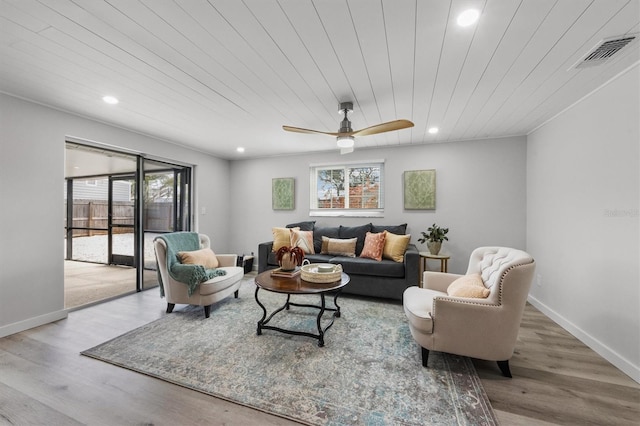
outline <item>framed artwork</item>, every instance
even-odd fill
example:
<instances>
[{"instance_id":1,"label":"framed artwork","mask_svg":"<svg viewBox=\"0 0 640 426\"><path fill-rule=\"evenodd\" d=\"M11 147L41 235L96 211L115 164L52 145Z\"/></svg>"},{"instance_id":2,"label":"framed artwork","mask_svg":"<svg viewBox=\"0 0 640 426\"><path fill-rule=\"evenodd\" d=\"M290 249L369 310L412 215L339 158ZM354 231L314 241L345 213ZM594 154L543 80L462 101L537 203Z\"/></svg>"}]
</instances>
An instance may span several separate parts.
<instances>
[{"instance_id":1,"label":"framed artwork","mask_svg":"<svg viewBox=\"0 0 640 426\"><path fill-rule=\"evenodd\" d=\"M436 198L436 172L434 168L431 170L404 171L404 208L411 210L434 210Z\"/></svg>"},{"instance_id":2,"label":"framed artwork","mask_svg":"<svg viewBox=\"0 0 640 426\"><path fill-rule=\"evenodd\" d=\"M293 210L295 206L294 199L294 178L272 178L272 206L273 210Z\"/></svg>"}]
</instances>

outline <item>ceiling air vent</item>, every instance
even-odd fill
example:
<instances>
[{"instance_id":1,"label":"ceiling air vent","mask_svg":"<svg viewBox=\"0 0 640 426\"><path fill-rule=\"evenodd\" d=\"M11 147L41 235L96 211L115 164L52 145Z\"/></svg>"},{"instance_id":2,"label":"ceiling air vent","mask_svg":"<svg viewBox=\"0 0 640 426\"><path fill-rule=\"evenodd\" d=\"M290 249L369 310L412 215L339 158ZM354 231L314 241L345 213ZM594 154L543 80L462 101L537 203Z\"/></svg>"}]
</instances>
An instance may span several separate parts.
<instances>
[{"instance_id":1,"label":"ceiling air vent","mask_svg":"<svg viewBox=\"0 0 640 426\"><path fill-rule=\"evenodd\" d=\"M617 53L626 46L636 41L638 34L632 34L624 36L614 37L602 40L576 63L570 68L581 68L599 65L604 63L613 57Z\"/></svg>"}]
</instances>

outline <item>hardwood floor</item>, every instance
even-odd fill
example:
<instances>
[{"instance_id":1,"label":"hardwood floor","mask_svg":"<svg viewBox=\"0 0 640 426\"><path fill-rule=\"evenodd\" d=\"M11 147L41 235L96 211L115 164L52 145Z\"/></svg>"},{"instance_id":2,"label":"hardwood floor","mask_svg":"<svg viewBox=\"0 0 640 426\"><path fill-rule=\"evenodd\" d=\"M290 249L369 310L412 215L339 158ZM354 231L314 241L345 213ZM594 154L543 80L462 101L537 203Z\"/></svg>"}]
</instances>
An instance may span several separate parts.
<instances>
[{"instance_id":1,"label":"hardwood floor","mask_svg":"<svg viewBox=\"0 0 640 426\"><path fill-rule=\"evenodd\" d=\"M159 296L156 288L71 313L67 319L0 339L0 424L35 425L67 425L80 424L103 425L290 425L294 422L209 396L83 356L79 352L165 315L165 303ZM640 415L640 386L531 306L527 306L515 355L510 362L514 379L503 378L494 362L474 361L483 385L502 424L507 425L636 425Z\"/></svg>"}]
</instances>

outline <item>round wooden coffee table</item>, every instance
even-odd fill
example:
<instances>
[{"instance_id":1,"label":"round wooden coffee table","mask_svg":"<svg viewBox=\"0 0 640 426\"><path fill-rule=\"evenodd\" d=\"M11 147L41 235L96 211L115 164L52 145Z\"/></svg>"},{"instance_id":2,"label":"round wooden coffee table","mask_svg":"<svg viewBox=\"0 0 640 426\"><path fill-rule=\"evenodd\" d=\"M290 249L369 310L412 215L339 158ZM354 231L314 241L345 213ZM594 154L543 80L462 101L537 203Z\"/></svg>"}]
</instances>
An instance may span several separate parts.
<instances>
[{"instance_id":1,"label":"round wooden coffee table","mask_svg":"<svg viewBox=\"0 0 640 426\"><path fill-rule=\"evenodd\" d=\"M257 328L257 334L261 335L263 329L273 330L288 334L305 336L318 339L318 346L324 346L324 335L328 329L332 326L336 317L340 317L340 307L337 303L337 299L343 287L349 283L350 278L346 273L342 273L339 281L328 283L315 283L302 280L299 275L292 278L288 278L271 276L271 271L266 271L257 275L255 279L256 286L255 297L257 304L263 309L263 317L258 321ZM284 310L289 310L291 306L312 308L319 309L316 322L317 324L318 334L302 331L285 329L273 326L267 325L272 318L278 313ZM267 310L257 297L261 288L273 292L286 294L287 298L285 304L276 310L267 317ZM303 294L320 294L321 305L297 304L290 301L292 295L300 295ZM330 323L323 328L321 325L322 318L325 311L333 311ZM327 307L325 303L325 295L329 293L335 293L333 300L334 307Z\"/></svg>"}]
</instances>

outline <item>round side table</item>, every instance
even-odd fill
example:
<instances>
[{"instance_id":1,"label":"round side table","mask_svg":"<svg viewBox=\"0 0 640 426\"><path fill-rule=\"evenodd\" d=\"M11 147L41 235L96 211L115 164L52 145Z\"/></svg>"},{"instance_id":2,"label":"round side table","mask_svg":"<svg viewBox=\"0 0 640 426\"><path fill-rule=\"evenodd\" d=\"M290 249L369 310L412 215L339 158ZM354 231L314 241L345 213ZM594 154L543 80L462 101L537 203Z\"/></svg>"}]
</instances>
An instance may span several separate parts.
<instances>
[{"instance_id":1,"label":"round side table","mask_svg":"<svg viewBox=\"0 0 640 426\"><path fill-rule=\"evenodd\" d=\"M442 254L435 255L428 252L419 252L420 258L421 259L420 266L420 277L419 281L420 283L420 287L424 286L423 285L423 273L427 268L427 259L438 260L440 261L440 272L444 272L444 273L448 272L448 261L451 257L448 255L440 255Z\"/></svg>"}]
</instances>

